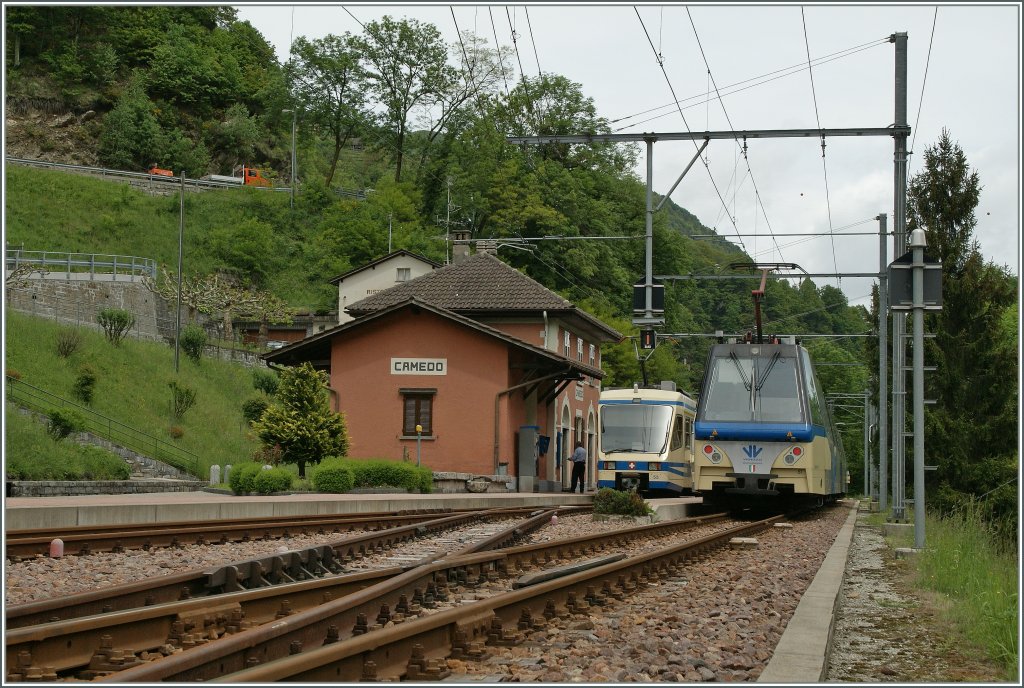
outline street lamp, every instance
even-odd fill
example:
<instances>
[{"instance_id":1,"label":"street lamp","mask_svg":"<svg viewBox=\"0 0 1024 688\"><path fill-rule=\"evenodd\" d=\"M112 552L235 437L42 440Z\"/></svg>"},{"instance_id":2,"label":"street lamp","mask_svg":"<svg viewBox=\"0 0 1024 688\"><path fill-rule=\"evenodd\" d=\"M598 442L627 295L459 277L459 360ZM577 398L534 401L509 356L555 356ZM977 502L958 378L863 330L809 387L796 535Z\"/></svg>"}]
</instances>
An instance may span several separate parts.
<instances>
[{"instance_id":1,"label":"street lamp","mask_svg":"<svg viewBox=\"0 0 1024 688\"><path fill-rule=\"evenodd\" d=\"M291 113L293 116L292 120L291 141L291 185L290 183L291 192L290 207L294 208L295 189L296 177L296 150L295 146L296 128L296 123L297 111L294 109L283 109L282 113Z\"/></svg>"},{"instance_id":2,"label":"street lamp","mask_svg":"<svg viewBox=\"0 0 1024 688\"><path fill-rule=\"evenodd\" d=\"M416 425L417 439L417 467L421 466L421 443L422 425L418 424Z\"/></svg>"}]
</instances>

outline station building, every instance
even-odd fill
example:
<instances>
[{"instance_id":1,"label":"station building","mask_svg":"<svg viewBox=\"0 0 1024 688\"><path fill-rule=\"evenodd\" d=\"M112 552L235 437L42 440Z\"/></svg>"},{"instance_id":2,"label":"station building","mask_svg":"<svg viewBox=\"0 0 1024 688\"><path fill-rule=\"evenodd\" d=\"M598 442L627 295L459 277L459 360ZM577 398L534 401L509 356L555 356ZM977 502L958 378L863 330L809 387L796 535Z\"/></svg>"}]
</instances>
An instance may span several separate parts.
<instances>
[{"instance_id":1,"label":"station building","mask_svg":"<svg viewBox=\"0 0 1024 688\"><path fill-rule=\"evenodd\" d=\"M588 448L587 483L594 487L598 397L600 393L602 344L621 341L621 334L491 254L479 253L457 257L452 264L437 268L348 305L349 321L263 356L270 364L297 365L307 361L328 372L335 408L345 414L350 437L349 455L360 458L417 459L434 470L517 477L520 491L560 491L569 485L571 467L565 465L577 439Z\"/></svg>"}]
</instances>

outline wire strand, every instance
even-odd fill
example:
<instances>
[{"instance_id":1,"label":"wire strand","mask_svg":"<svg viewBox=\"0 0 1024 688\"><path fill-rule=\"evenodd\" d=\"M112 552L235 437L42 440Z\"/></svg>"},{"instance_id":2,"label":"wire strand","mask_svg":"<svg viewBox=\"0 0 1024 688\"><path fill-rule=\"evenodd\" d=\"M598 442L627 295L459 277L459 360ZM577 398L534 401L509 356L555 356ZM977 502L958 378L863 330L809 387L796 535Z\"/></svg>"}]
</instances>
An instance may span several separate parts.
<instances>
[{"instance_id":1,"label":"wire strand","mask_svg":"<svg viewBox=\"0 0 1024 688\"><path fill-rule=\"evenodd\" d=\"M926 65L924 72L917 116L915 120L914 130L914 134L911 145L910 152L912 154L916 143L916 139L919 121L923 104L923 99L930 61L937 20L937 16L938 6L936 6L933 18L933 23L927 56Z\"/></svg>"}]
</instances>

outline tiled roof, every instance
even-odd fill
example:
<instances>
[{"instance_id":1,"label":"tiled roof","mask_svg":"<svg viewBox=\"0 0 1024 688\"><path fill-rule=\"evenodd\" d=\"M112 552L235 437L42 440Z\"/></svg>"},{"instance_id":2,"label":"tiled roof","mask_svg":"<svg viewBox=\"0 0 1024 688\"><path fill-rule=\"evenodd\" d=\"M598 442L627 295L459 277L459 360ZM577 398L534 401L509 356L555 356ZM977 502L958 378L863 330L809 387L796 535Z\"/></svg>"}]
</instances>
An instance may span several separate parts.
<instances>
[{"instance_id":1,"label":"tiled roof","mask_svg":"<svg viewBox=\"0 0 1024 688\"><path fill-rule=\"evenodd\" d=\"M517 311L574 310L573 304L494 256L486 253L477 254L351 304L347 309L353 315L369 313L415 297L445 309L455 311Z\"/></svg>"}]
</instances>

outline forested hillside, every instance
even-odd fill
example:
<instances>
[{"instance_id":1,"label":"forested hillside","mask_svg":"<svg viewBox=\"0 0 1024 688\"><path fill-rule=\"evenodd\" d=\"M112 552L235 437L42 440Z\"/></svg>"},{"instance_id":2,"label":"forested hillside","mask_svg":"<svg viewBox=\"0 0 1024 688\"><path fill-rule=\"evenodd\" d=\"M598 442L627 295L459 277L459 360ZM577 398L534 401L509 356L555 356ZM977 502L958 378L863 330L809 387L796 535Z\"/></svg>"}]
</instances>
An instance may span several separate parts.
<instances>
[{"instance_id":1,"label":"forested hillside","mask_svg":"<svg viewBox=\"0 0 1024 688\"><path fill-rule=\"evenodd\" d=\"M271 172L282 186L289 184L293 117L296 125L297 192L293 208L288 195L245 189L189 194L185 209L185 275L225 274L244 286L270 291L295 307L329 310L337 303L329 278L388 253L389 244L444 262L448 229L466 228L474 239L530 237L635 237L616 241L546 241L499 249L499 257L626 333L636 334L631 319L632 284L644 275L644 185L633 172L639 149L623 145L548 145L524 148L506 143L507 135L606 133L611 127L579 85L557 74L516 75L507 50L498 51L483 37L464 31L461 44L446 45L434 25L391 17L365 24L362 33L296 40L289 61L280 65L265 38L225 6L6 6L7 71L6 132L9 155L141 171L154 164L193 176L229 172L242 162ZM175 265L179 202L95 179L6 165L6 240L29 250L65 250L140 255ZM764 317L767 331L842 335L873 331L876 320L862 307L850 307L840 290L806 281L768 283ZM743 332L754 327L750 291L757 283L680 281L666 285L666 333ZM654 218L654 274L706 273L749 257L724 239L694 239L693 235L714 233L671 201ZM851 366L821 366L818 371L827 392L863 393L877 364L877 342L841 337L806 341L818 363L863 363ZM968 477L974 493L996 487L970 464L979 433L957 431L955 442L936 419L961 417L968 390L950 384L941 407L931 410L930 435L955 454L955 468L941 476L942 488L956 492ZM1016 279L975 257L956 269L981 290L958 292L958 308L985 297L984 332L1001 332ZM709 339L689 337L665 340L647 364L651 380L672 379L691 392L698 390ZM981 449L1004 483L1016 463L1004 441L1016 418L1016 393L1000 388L1000 396L984 406L1000 417L1001 434ZM627 385L641 378L632 343L628 340L605 351L606 384ZM965 312L957 323L959 340L942 337L943 366L966 365L956 348L980 358ZM861 417L844 428L855 490L860 484ZM1004 325L994 371L1016 365L1014 332ZM910 217L930 222L930 207L911 205ZM962 241L949 249L951 258L970 251ZM338 192L369 189L363 201ZM936 221L932 229L966 226Z\"/></svg>"}]
</instances>

